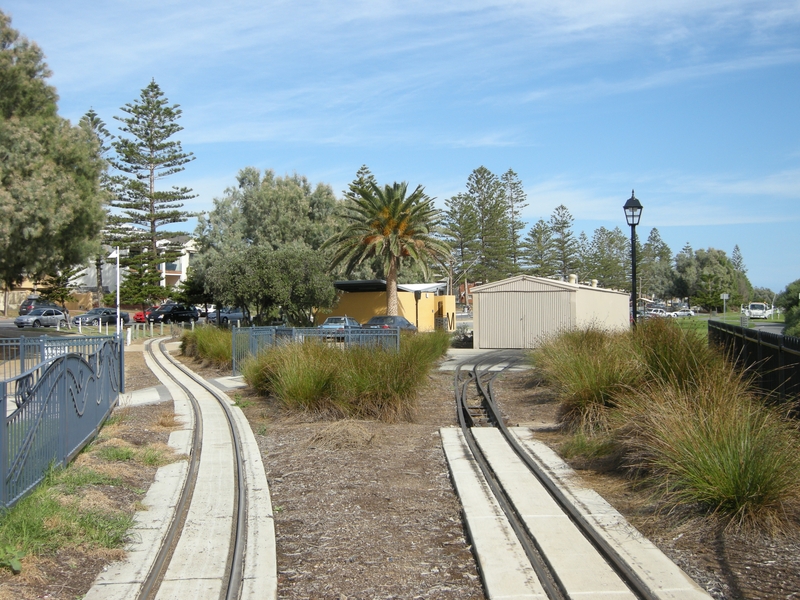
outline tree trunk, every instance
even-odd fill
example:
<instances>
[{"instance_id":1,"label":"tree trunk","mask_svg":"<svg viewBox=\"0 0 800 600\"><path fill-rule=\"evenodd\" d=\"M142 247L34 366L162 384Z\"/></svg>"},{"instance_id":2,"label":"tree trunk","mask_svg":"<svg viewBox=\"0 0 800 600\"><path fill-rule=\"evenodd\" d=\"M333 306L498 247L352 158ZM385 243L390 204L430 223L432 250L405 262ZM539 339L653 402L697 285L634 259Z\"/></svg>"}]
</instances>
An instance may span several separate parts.
<instances>
[{"instance_id":1,"label":"tree trunk","mask_svg":"<svg viewBox=\"0 0 800 600\"><path fill-rule=\"evenodd\" d=\"M387 315L392 316L398 316L397 279L397 258L392 258L389 263L389 268L387 276L387 283L386 287L387 299Z\"/></svg>"},{"instance_id":2,"label":"tree trunk","mask_svg":"<svg viewBox=\"0 0 800 600\"><path fill-rule=\"evenodd\" d=\"M96 261L96 268L97 290L97 305L102 308L103 305L103 298L102 275L102 260L98 257Z\"/></svg>"}]
</instances>

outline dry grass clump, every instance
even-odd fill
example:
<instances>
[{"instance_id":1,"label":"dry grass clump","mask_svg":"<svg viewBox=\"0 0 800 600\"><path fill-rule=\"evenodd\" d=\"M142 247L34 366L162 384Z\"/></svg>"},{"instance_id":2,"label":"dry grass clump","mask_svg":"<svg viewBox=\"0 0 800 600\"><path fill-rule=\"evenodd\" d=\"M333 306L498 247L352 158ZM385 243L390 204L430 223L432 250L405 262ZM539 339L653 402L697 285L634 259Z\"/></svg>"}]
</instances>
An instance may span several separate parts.
<instances>
[{"instance_id":1,"label":"dry grass clump","mask_svg":"<svg viewBox=\"0 0 800 600\"><path fill-rule=\"evenodd\" d=\"M370 431L363 423L357 421L346 419L329 424L319 431L315 432L309 439L308 446L318 448L329 450L338 450L346 448L362 448L371 444L375 438L375 434Z\"/></svg>"},{"instance_id":2,"label":"dry grass clump","mask_svg":"<svg viewBox=\"0 0 800 600\"><path fill-rule=\"evenodd\" d=\"M563 405L566 423L577 432L569 452L588 455L595 453L624 455L632 474L658 489L666 506L692 507L720 516L736 526L753 525L771 530L786 526L797 518L800 501L800 436L796 424L762 403L746 374L741 374L702 338L666 320L654 319L631 331L617 334L592 329L568 332L550 340L533 354L534 363L555 387Z\"/></svg>"}]
</instances>

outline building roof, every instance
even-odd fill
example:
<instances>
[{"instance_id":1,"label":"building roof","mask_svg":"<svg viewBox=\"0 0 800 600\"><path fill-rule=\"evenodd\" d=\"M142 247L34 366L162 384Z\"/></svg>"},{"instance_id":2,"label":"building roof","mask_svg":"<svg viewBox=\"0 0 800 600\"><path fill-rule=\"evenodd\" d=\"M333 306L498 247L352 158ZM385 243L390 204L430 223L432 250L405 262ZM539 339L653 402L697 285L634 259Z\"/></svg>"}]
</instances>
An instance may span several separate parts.
<instances>
[{"instance_id":1,"label":"building roof","mask_svg":"<svg viewBox=\"0 0 800 600\"><path fill-rule=\"evenodd\" d=\"M386 292L386 280L355 280L353 281L334 281L334 287L338 290L348 292ZM413 292L417 291L424 292L436 292L446 288L446 283L439 282L435 283L399 284L397 285L399 291Z\"/></svg>"}]
</instances>

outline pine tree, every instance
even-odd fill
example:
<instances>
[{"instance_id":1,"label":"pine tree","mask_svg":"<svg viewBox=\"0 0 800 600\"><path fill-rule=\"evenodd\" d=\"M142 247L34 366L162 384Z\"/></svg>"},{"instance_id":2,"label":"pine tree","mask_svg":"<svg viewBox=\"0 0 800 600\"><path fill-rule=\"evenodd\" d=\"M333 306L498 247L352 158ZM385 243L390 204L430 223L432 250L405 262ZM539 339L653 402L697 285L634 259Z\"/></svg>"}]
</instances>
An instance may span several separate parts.
<instances>
[{"instance_id":1,"label":"pine tree","mask_svg":"<svg viewBox=\"0 0 800 600\"><path fill-rule=\"evenodd\" d=\"M122 124L120 130L131 137L120 137L111 143L117 155L110 163L123 174L114 177L114 198L110 204L120 212L120 223L117 232L122 246L129 249L129 255L122 263L134 271L127 275L133 281L123 289L130 290L135 281L142 286L161 286L161 276L156 277L161 263L173 262L181 255L182 249L176 238L185 234L178 231L163 231L164 226L187 221L190 213L182 209L184 202L195 197L187 187L173 187L169 190L160 190L155 186L158 180L183 171L185 165L194 159L193 154L184 152L180 142L171 138L183 129L177 122L182 113L177 104L171 106L154 79L141 93L139 99L120 108L127 116L114 116ZM150 299L164 293L154 289L137 291L136 295ZM126 300L133 301L132 297L126 295Z\"/></svg>"},{"instance_id":2,"label":"pine tree","mask_svg":"<svg viewBox=\"0 0 800 600\"><path fill-rule=\"evenodd\" d=\"M472 270L476 273L474 278L485 283L506 277L513 268L510 256L510 227L508 215L508 204L502 182L490 171L482 166L473 171L468 178L466 197L476 214L478 227L477 244L480 260Z\"/></svg>"},{"instance_id":3,"label":"pine tree","mask_svg":"<svg viewBox=\"0 0 800 600\"><path fill-rule=\"evenodd\" d=\"M747 270L744 264L744 261L738 244L734 246L731 257L731 261L735 270L740 273L746 274Z\"/></svg>"},{"instance_id":4,"label":"pine tree","mask_svg":"<svg viewBox=\"0 0 800 600\"><path fill-rule=\"evenodd\" d=\"M511 169L501 176L501 182L503 186L508 207L509 215L510 257L514 267L514 271L518 271L521 269L523 240L522 239L522 232L525 227L525 222L520 217L522 210L528 206L527 201L527 196L524 190L517 174Z\"/></svg>"},{"instance_id":5,"label":"pine tree","mask_svg":"<svg viewBox=\"0 0 800 600\"><path fill-rule=\"evenodd\" d=\"M89 133L97 143L97 156L104 166L100 178L100 186L106 197L106 201L110 201L112 183L108 171L108 159L106 155L111 149L111 141L115 138L108 130L105 123L92 108L80 119L79 126ZM116 237L113 233L119 225L119 217L111 213L108 203L104 206L105 218L105 226L102 232L101 246L95 257L96 284L95 301L99 307L103 305L103 286L102 267L106 253L104 249L115 245Z\"/></svg>"},{"instance_id":6,"label":"pine tree","mask_svg":"<svg viewBox=\"0 0 800 600\"><path fill-rule=\"evenodd\" d=\"M549 226L553 234L553 244L557 274L565 281L578 265L578 244L572 230L573 218L569 211L564 205L559 205L554 211L549 220Z\"/></svg>"},{"instance_id":7,"label":"pine tree","mask_svg":"<svg viewBox=\"0 0 800 600\"><path fill-rule=\"evenodd\" d=\"M556 267L552 231L546 221L539 219L530 229L525 239L524 246L524 257L528 272L532 275L540 277L552 277L556 272Z\"/></svg>"}]
</instances>

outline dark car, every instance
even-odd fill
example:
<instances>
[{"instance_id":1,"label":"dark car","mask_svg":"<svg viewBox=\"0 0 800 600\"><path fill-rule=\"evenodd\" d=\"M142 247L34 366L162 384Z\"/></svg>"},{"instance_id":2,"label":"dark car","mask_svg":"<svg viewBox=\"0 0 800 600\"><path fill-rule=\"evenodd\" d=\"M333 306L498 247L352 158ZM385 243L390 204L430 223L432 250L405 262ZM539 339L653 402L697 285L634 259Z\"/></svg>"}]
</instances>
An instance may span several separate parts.
<instances>
[{"instance_id":1,"label":"dark car","mask_svg":"<svg viewBox=\"0 0 800 600\"><path fill-rule=\"evenodd\" d=\"M375 316L368 320L363 326L364 328L381 329L397 328L401 330L416 332L418 328L404 317L400 316L390 316L382 315L380 316Z\"/></svg>"},{"instance_id":2,"label":"dark car","mask_svg":"<svg viewBox=\"0 0 800 600\"><path fill-rule=\"evenodd\" d=\"M149 323L159 323L188 322L197 321L199 317L198 311L194 308L179 304L168 304L160 307L146 316Z\"/></svg>"},{"instance_id":3,"label":"dark car","mask_svg":"<svg viewBox=\"0 0 800 600\"><path fill-rule=\"evenodd\" d=\"M30 296L21 303L18 311L20 315L26 315L33 310L39 308L49 308L61 310L61 307L56 304L37 296Z\"/></svg>"},{"instance_id":4,"label":"dark car","mask_svg":"<svg viewBox=\"0 0 800 600\"><path fill-rule=\"evenodd\" d=\"M92 325L96 326L102 324L116 324L116 308L99 307L92 309L86 313L77 316L72 319L73 324ZM130 319L128 312L120 311L120 317L124 325L127 324Z\"/></svg>"}]
</instances>

